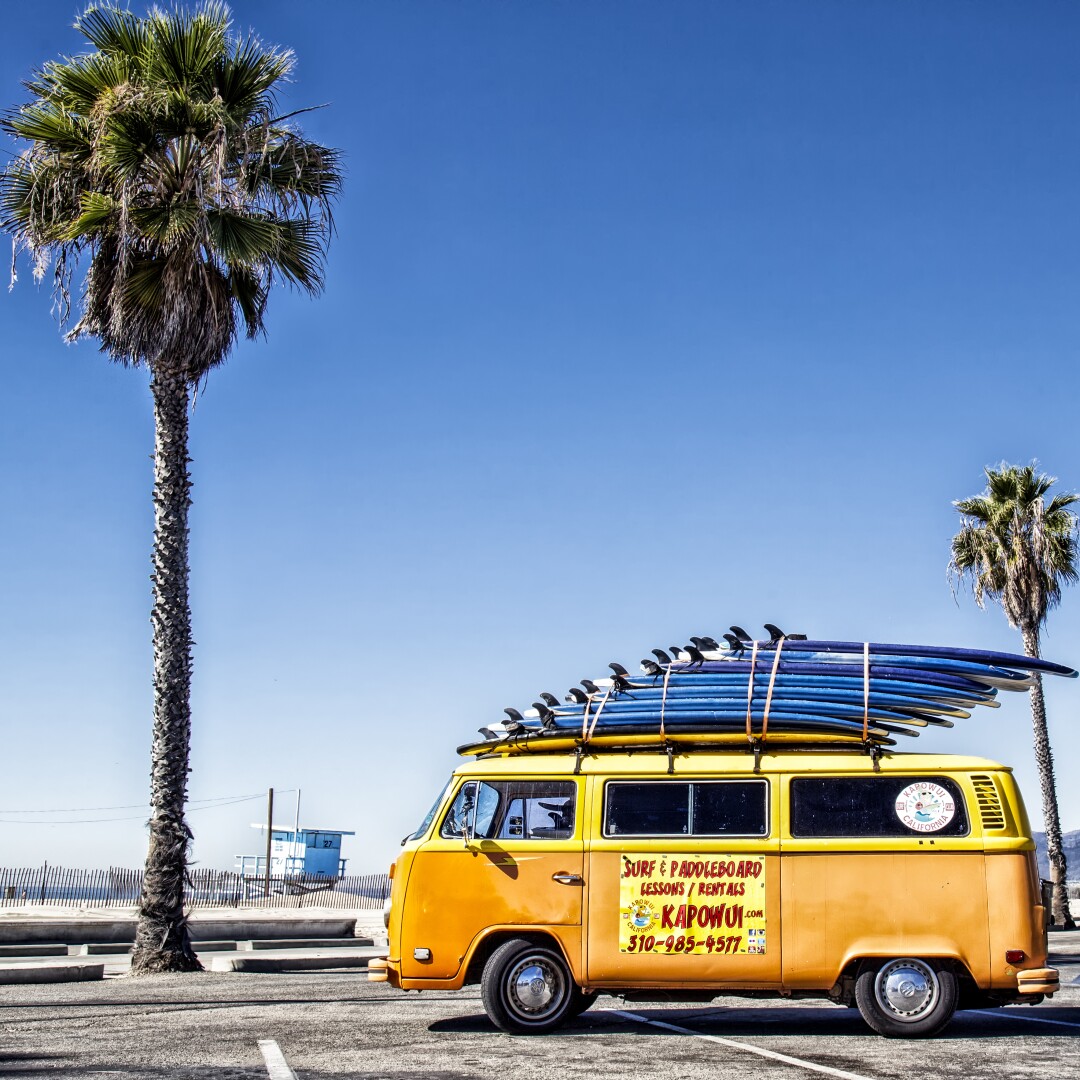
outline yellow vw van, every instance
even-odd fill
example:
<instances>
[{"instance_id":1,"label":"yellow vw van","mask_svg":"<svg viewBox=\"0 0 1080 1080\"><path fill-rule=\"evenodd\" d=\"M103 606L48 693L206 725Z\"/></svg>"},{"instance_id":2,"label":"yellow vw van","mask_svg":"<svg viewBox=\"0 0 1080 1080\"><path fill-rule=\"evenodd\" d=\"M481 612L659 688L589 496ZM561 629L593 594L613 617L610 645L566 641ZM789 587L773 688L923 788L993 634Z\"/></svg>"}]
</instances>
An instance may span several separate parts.
<instances>
[{"instance_id":1,"label":"yellow vw van","mask_svg":"<svg viewBox=\"0 0 1080 1080\"><path fill-rule=\"evenodd\" d=\"M719 995L818 997L857 1007L870 1027L885 1036L922 1037L940 1032L957 1008L1038 1001L1058 988L1058 972L1046 966L1048 902L1041 888L1027 815L1010 769L985 759L886 752L875 759L857 750L779 750L763 753L673 748L666 752L587 749L584 753L524 752L483 756L460 767L392 867L388 956L370 967L369 978L408 990L451 990L478 983L489 1018L505 1032L546 1033L589 1007L600 991L639 1001L707 1001Z\"/></svg>"}]
</instances>

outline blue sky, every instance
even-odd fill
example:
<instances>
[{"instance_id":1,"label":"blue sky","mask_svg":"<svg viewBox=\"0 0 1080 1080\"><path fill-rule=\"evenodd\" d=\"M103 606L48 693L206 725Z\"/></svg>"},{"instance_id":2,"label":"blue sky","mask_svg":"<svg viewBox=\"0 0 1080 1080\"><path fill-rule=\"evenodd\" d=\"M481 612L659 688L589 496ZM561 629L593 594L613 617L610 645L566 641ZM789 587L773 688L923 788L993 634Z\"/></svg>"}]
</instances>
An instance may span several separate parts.
<instances>
[{"instance_id":1,"label":"blue sky","mask_svg":"<svg viewBox=\"0 0 1080 1080\"><path fill-rule=\"evenodd\" d=\"M1080 449L1074 424L1080 338L1080 73L1075 60L1080 8L1063 2L540 2L234 3L235 24L297 51L299 65L284 106L328 105L303 117L307 136L343 148L349 170L323 297L274 296L267 340L241 346L200 395L193 419L192 597L197 645L191 795L198 801L302 787L305 823L358 831L343 850L355 870L382 870L456 762L454 748L502 712L688 637L771 621L815 636L1020 649L1002 614L953 599L944 575L957 498L981 491L985 464L1037 459L1067 487L1080 487ZM0 864L139 865L144 855L150 717L149 568L152 429L146 374L112 365L91 344L65 345L25 264L16 288L0 294L3 388L0 394L0 726ZM45 59L81 50L71 1L44 0L9 13L0 43L0 101L23 101L20 80ZM1026 699L919 739L920 749L985 754L1015 765L1035 818L1039 808ZM221 868L258 844L259 801L193 812L196 861ZM1048 686L1065 827L1080 828L1080 789L1071 783L1080 683ZM1069 595L1049 623L1045 655L1080 664L1080 595ZM28 815L16 811L116 806L133 809ZM23 823L118 818L99 824Z\"/></svg>"}]
</instances>

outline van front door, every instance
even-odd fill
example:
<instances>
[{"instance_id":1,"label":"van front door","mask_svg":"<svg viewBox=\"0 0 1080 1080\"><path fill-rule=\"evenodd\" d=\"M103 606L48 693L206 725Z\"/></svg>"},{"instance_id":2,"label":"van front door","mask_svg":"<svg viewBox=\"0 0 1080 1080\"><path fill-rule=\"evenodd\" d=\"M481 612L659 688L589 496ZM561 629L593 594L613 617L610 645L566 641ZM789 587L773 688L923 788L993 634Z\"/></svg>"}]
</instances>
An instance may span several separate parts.
<instances>
[{"instance_id":1,"label":"van front door","mask_svg":"<svg viewBox=\"0 0 1080 1080\"><path fill-rule=\"evenodd\" d=\"M578 780L501 779L497 780L466 780L460 787L435 836L416 853L408 880L402 930L402 977L442 979L455 977L474 940L488 928L575 927L562 937L572 938L571 961L576 964L580 949L580 927L582 916L583 852Z\"/></svg>"},{"instance_id":2,"label":"van front door","mask_svg":"<svg viewBox=\"0 0 1080 1080\"><path fill-rule=\"evenodd\" d=\"M754 778L725 780L607 780L601 793L601 829L590 845L586 983L589 987L750 988L779 986L781 970L779 844L771 824L775 819L774 798L768 779Z\"/></svg>"}]
</instances>

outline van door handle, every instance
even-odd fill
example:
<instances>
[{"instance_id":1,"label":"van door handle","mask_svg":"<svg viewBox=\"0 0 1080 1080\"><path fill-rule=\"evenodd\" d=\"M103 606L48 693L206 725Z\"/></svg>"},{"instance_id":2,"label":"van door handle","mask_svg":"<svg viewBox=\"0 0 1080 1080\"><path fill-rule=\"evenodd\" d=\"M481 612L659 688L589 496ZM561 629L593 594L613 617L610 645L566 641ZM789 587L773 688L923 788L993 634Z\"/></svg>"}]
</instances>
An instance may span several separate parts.
<instances>
[{"instance_id":1,"label":"van door handle","mask_svg":"<svg viewBox=\"0 0 1080 1080\"><path fill-rule=\"evenodd\" d=\"M584 880L582 875L565 872L558 872L552 875L552 879L557 882L566 885L584 885Z\"/></svg>"}]
</instances>

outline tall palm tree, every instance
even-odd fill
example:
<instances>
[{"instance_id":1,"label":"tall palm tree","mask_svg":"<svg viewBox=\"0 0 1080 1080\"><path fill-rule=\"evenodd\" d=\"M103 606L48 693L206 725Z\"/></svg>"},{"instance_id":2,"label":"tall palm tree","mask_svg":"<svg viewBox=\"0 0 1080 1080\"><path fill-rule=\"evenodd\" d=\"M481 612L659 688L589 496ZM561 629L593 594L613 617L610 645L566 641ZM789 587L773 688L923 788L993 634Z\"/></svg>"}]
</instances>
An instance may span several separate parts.
<instances>
[{"instance_id":1,"label":"tall palm tree","mask_svg":"<svg viewBox=\"0 0 1080 1080\"><path fill-rule=\"evenodd\" d=\"M1078 581L1077 517L1066 508L1078 501L1080 495L1069 493L1055 495L1048 503L1045 498L1057 479L1037 472L1036 465L1016 466L1003 464L996 469L986 469L987 489L983 494L954 502L964 521L952 541L950 573L969 580L977 603L982 607L987 598L1000 604L1012 626L1021 630L1025 655L1036 659L1040 654L1040 632L1049 611L1059 603L1063 586ZM1066 885L1067 875L1041 677L1036 673L1030 693L1035 755L1039 773L1053 893L1053 921L1070 929L1074 927Z\"/></svg>"},{"instance_id":2,"label":"tall palm tree","mask_svg":"<svg viewBox=\"0 0 1080 1080\"><path fill-rule=\"evenodd\" d=\"M80 315L68 338L94 337L114 362L148 369L155 419L153 586L154 706L149 844L132 967L135 973L198 969L183 910L183 890L191 833L185 819L190 733L191 626L188 593L188 415L198 383L228 355L242 329L249 338L262 334L270 288L279 281L314 294L319 291L341 171L338 152L306 140L276 109L276 93L294 66L293 54L232 33L228 8L211 1L193 11L152 9L145 18L110 6L90 6L74 23L93 51L43 65L26 84L33 100L6 113L1 125L25 147L0 176L0 224L31 257L39 281L52 264L56 294L66 320L74 271L85 268Z\"/></svg>"}]
</instances>

